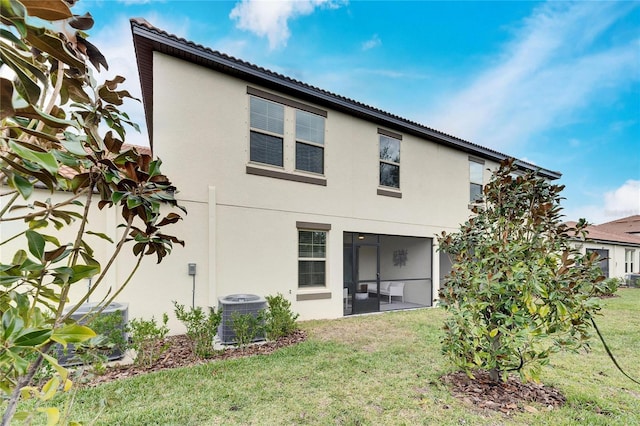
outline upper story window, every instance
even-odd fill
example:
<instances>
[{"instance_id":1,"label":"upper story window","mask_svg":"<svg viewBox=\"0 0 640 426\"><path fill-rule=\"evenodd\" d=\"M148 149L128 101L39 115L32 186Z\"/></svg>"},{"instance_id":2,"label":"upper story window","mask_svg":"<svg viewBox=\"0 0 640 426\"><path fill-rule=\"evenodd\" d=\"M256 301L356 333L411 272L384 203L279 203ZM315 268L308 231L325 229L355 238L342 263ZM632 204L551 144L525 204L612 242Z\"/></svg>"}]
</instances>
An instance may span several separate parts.
<instances>
[{"instance_id":1,"label":"upper story window","mask_svg":"<svg viewBox=\"0 0 640 426\"><path fill-rule=\"evenodd\" d=\"M483 189L483 175L484 161L471 158L469 160L469 171L470 193L470 202L473 203L480 201L482 201Z\"/></svg>"},{"instance_id":2,"label":"upper story window","mask_svg":"<svg viewBox=\"0 0 640 426\"><path fill-rule=\"evenodd\" d=\"M325 150L325 122L328 114L326 110L272 93L248 86L250 117L250 133L249 160L251 164L247 164L247 173L256 175L326 186L324 154Z\"/></svg>"},{"instance_id":3,"label":"upper story window","mask_svg":"<svg viewBox=\"0 0 640 426\"><path fill-rule=\"evenodd\" d=\"M250 161L283 167L283 161L284 121L284 106L260 98L250 97Z\"/></svg>"},{"instance_id":4,"label":"upper story window","mask_svg":"<svg viewBox=\"0 0 640 426\"><path fill-rule=\"evenodd\" d=\"M379 165L380 168L379 173L380 178L379 182L380 186L395 188L400 188L400 142L401 136L393 137L388 134L382 134L379 129L379 156L380 160Z\"/></svg>"},{"instance_id":5,"label":"upper story window","mask_svg":"<svg viewBox=\"0 0 640 426\"><path fill-rule=\"evenodd\" d=\"M325 118L305 111L296 110L296 161L295 169L320 174L324 174L324 135L325 131L324 124Z\"/></svg>"}]
</instances>

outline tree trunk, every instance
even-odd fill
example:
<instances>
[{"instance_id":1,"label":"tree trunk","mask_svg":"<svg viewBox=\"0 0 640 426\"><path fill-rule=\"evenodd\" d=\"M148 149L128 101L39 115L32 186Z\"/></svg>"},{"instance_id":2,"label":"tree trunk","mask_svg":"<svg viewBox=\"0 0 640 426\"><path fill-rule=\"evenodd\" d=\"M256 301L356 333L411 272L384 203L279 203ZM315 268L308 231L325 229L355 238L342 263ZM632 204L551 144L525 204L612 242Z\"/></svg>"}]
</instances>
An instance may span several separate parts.
<instances>
[{"instance_id":1,"label":"tree trunk","mask_svg":"<svg viewBox=\"0 0 640 426\"><path fill-rule=\"evenodd\" d=\"M44 358L42 355L39 355L34 363L30 367L26 374L18 378L17 382L2 418L1 426L8 426L15 413L19 401L22 388L29 385L33 379L34 376L40 367Z\"/></svg>"},{"instance_id":2,"label":"tree trunk","mask_svg":"<svg viewBox=\"0 0 640 426\"><path fill-rule=\"evenodd\" d=\"M497 382L500 380L500 370L497 368L491 368L493 369L489 370L489 376L492 381Z\"/></svg>"}]
</instances>

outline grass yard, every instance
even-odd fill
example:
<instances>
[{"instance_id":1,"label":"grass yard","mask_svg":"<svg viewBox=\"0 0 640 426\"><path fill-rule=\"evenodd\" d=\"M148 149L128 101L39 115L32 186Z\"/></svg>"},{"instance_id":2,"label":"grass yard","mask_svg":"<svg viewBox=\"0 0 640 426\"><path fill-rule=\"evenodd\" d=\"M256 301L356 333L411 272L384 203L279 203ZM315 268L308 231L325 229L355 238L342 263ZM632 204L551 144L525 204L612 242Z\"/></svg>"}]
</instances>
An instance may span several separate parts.
<instances>
[{"instance_id":1,"label":"grass yard","mask_svg":"<svg viewBox=\"0 0 640 426\"><path fill-rule=\"evenodd\" d=\"M70 418L89 424L100 411L96 424L113 425L272 425L277 424L326 425L502 425L640 425L640 386L623 377L607 356L599 340L593 340L591 352L576 354L562 353L555 356L543 372L543 382L561 390L568 399L563 408L550 411L534 405L537 411L507 415L491 411L480 411L452 397L438 379L452 368L439 352L440 329L445 313L437 308L346 318L337 320L304 322L300 324L309 334L306 342L277 351L274 355L215 362L204 365L150 374L77 391ZM614 353L627 372L640 377L640 289L620 289L620 297L604 300L605 308L598 324Z\"/></svg>"}]
</instances>

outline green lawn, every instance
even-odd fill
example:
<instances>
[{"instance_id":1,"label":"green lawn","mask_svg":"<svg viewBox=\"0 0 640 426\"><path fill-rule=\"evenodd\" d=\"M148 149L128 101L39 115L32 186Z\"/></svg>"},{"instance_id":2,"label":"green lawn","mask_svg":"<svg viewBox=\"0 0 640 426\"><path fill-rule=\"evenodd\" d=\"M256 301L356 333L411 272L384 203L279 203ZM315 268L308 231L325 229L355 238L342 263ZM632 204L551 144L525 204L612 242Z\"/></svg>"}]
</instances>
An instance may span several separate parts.
<instances>
[{"instance_id":1,"label":"green lawn","mask_svg":"<svg viewBox=\"0 0 640 426\"><path fill-rule=\"evenodd\" d=\"M306 342L280 350L273 355L215 362L195 367L150 374L78 391L70 418L88 423L103 409L96 424L115 425L169 424L174 425L268 425L279 424L338 425L401 425L405 424L472 425L520 424L577 425L640 425L640 386L624 378L609 359L599 341L594 339L592 352L576 354L561 353L543 371L542 382L560 389L568 399L564 408L548 411L539 405L537 413L524 412L508 416L499 413L476 410L453 398L438 378L452 369L440 353L439 339L444 312L436 308L405 312L396 312L326 321L311 321L300 324L310 335ZM636 377L640 376L640 289L620 289L620 297L604 300L604 315L597 321L612 350L625 369Z\"/></svg>"}]
</instances>

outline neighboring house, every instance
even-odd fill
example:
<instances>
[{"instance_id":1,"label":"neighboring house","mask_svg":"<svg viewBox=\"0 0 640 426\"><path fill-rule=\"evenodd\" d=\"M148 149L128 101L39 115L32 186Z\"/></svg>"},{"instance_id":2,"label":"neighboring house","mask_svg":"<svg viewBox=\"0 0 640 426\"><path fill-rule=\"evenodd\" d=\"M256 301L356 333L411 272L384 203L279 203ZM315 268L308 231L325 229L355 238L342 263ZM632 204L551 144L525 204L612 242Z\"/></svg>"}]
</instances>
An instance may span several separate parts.
<instances>
[{"instance_id":1,"label":"neighboring house","mask_svg":"<svg viewBox=\"0 0 640 426\"><path fill-rule=\"evenodd\" d=\"M596 252L600 257L600 265L604 275L608 278L623 278L630 274L640 274L640 234L635 234L634 230L638 230L628 224L638 223L639 216L632 216L627 218L620 219L599 225L591 225L586 228L588 232L587 241L578 244L583 252ZM570 226L575 226L576 222L566 222Z\"/></svg>"}]
</instances>

